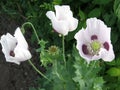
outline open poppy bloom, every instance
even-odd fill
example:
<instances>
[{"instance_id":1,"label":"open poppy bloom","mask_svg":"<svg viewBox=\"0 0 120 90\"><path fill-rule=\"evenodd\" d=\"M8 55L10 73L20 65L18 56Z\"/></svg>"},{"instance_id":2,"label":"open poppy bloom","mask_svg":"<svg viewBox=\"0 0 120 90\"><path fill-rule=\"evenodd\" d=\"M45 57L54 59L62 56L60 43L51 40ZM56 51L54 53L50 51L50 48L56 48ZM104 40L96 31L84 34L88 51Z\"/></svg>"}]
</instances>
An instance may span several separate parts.
<instances>
[{"instance_id":1,"label":"open poppy bloom","mask_svg":"<svg viewBox=\"0 0 120 90\"><path fill-rule=\"evenodd\" d=\"M112 44L111 43L110 35L111 31L111 28L107 27L104 23L104 22L96 18L91 18L87 20L87 25L86 29L84 29L82 28L77 34L76 32L75 38L77 41L77 46L76 46L79 52L79 53L81 56L82 57L86 60L87 60L88 63L93 60L103 59L105 61L112 61L115 57Z\"/></svg>"},{"instance_id":2,"label":"open poppy bloom","mask_svg":"<svg viewBox=\"0 0 120 90\"><path fill-rule=\"evenodd\" d=\"M7 33L6 35L2 35L1 38L0 42L1 42L2 47L2 51L4 54L7 62L11 62L15 63L19 65L20 63L20 62L30 59L32 57L31 54L28 49L28 45L19 27L18 27L15 32L14 36L10 35L12 34Z\"/></svg>"},{"instance_id":3,"label":"open poppy bloom","mask_svg":"<svg viewBox=\"0 0 120 90\"><path fill-rule=\"evenodd\" d=\"M47 17L51 20L52 24L53 27L55 31L65 36L66 35L67 35L69 31L72 31L76 29L78 24L78 20L77 19L73 17L73 15L72 11L71 11L69 6L68 5L64 5L60 6L59 5L55 5L55 9L56 13L52 11L48 11L46 14Z\"/></svg>"}]
</instances>

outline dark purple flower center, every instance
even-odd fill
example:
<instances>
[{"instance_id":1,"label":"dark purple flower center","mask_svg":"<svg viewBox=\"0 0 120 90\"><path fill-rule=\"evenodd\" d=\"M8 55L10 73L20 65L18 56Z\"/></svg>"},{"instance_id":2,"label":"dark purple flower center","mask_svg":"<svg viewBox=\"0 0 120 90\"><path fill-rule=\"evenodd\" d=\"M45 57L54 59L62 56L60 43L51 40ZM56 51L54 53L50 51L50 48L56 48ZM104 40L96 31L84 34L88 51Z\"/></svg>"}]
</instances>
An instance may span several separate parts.
<instances>
[{"instance_id":1,"label":"dark purple flower center","mask_svg":"<svg viewBox=\"0 0 120 90\"><path fill-rule=\"evenodd\" d=\"M97 35L92 35L91 38L91 40L97 40L98 39Z\"/></svg>"},{"instance_id":2,"label":"dark purple flower center","mask_svg":"<svg viewBox=\"0 0 120 90\"><path fill-rule=\"evenodd\" d=\"M89 52L87 48L87 45L83 44L82 46L82 50L84 54L89 54Z\"/></svg>"},{"instance_id":3,"label":"dark purple flower center","mask_svg":"<svg viewBox=\"0 0 120 90\"><path fill-rule=\"evenodd\" d=\"M14 51L11 50L9 54L10 56L14 57L15 55Z\"/></svg>"},{"instance_id":4,"label":"dark purple flower center","mask_svg":"<svg viewBox=\"0 0 120 90\"><path fill-rule=\"evenodd\" d=\"M108 51L109 49L109 43L107 42L106 41L103 45L106 50Z\"/></svg>"}]
</instances>

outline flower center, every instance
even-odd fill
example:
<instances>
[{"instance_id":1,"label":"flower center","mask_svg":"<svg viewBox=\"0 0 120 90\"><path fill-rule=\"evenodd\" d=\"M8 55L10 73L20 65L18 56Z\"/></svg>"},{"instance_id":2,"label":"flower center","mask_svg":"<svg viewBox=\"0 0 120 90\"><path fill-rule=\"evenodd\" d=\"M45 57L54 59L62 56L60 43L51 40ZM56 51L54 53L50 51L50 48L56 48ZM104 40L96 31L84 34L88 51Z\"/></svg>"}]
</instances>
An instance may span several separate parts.
<instances>
[{"instance_id":1,"label":"flower center","mask_svg":"<svg viewBox=\"0 0 120 90\"><path fill-rule=\"evenodd\" d=\"M101 43L97 40L93 40L88 46L89 53L92 55L97 55L99 52L101 47Z\"/></svg>"},{"instance_id":2,"label":"flower center","mask_svg":"<svg viewBox=\"0 0 120 90\"><path fill-rule=\"evenodd\" d=\"M94 41L91 43L91 47L93 51L98 51L99 50L101 46L100 42L96 41Z\"/></svg>"}]
</instances>

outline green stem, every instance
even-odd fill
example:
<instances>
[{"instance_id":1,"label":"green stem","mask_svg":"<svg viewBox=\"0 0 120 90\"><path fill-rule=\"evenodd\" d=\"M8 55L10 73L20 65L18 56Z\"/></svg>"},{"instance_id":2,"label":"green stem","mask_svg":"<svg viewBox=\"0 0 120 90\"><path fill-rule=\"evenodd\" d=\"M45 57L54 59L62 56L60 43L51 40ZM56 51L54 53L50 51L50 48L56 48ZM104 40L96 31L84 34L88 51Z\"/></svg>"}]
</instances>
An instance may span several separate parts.
<instances>
[{"instance_id":1,"label":"green stem","mask_svg":"<svg viewBox=\"0 0 120 90\"><path fill-rule=\"evenodd\" d=\"M62 44L63 54L63 58L65 66L66 68L66 64L65 53L65 45L64 40L64 36L62 36Z\"/></svg>"},{"instance_id":2,"label":"green stem","mask_svg":"<svg viewBox=\"0 0 120 90\"><path fill-rule=\"evenodd\" d=\"M29 64L33 67L36 72L37 72L42 76L49 81L52 81L49 79L38 69L37 68L31 61L32 60L28 60ZM36 36L38 42L39 44L40 40L36 31L32 23L31 22L27 22L23 24L22 27L24 29L26 25L31 25L32 28Z\"/></svg>"},{"instance_id":3,"label":"green stem","mask_svg":"<svg viewBox=\"0 0 120 90\"><path fill-rule=\"evenodd\" d=\"M42 76L49 81L52 81L46 77L40 70L39 72L39 68L38 70L35 65L30 61L32 60L28 60L28 61L32 67L33 67L36 72L37 72Z\"/></svg>"},{"instance_id":4,"label":"green stem","mask_svg":"<svg viewBox=\"0 0 120 90\"><path fill-rule=\"evenodd\" d=\"M31 27L32 27L37 39L37 40L39 44L40 40L36 31L36 30L31 22L25 22L22 26L23 29L25 26L26 25L31 25Z\"/></svg>"}]
</instances>

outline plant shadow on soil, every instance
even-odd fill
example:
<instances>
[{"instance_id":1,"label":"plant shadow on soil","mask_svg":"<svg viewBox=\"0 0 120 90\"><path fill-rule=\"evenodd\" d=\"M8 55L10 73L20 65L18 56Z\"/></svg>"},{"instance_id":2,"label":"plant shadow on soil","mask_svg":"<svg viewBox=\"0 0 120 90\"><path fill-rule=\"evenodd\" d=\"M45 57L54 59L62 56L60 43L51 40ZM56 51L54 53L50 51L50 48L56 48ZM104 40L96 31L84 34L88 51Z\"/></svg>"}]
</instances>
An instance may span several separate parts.
<instances>
[{"instance_id":1,"label":"plant shadow on soil","mask_svg":"<svg viewBox=\"0 0 120 90\"><path fill-rule=\"evenodd\" d=\"M2 48L0 44L0 54L1 52L0 57L0 90L29 90L29 87L37 87L37 82L36 84L37 77L38 77L40 76L36 73L28 62L28 61L23 62L19 65L12 63L6 62L4 55L2 52ZM18 24L15 20L9 18L8 16L4 15L0 15L0 36L7 33L8 32L12 34L13 36L15 29L19 26L19 22ZM35 64L37 64L37 66L41 68L37 63L38 63L39 60L35 58L37 58L38 57L32 57L32 60L34 63ZM34 56L36 56L35 54L34 45L30 45L29 47L31 50L32 56L34 52ZM29 33L28 31L27 36L30 36L31 32ZM29 43L30 43L30 39L29 41L28 38L26 38L28 42Z\"/></svg>"}]
</instances>

